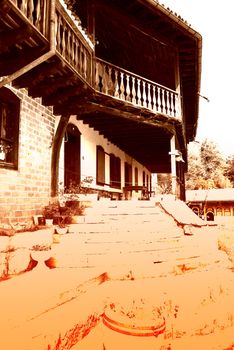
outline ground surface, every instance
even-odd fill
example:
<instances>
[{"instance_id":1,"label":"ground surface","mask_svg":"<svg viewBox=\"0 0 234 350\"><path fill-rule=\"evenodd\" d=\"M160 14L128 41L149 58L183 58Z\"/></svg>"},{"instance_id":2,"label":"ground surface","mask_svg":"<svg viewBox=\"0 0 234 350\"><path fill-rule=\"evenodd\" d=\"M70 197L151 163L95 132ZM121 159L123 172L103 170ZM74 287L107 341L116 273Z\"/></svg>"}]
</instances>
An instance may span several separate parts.
<instances>
[{"instance_id":1,"label":"ground surface","mask_svg":"<svg viewBox=\"0 0 234 350\"><path fill-rule=\"evenodd\" d=\"M40 350L63 350L67 349L94 350L140 349L155 350L182 350L186 349L227 350L234 349L234 248L234 230L232 222L222 226L198 227L185 222L181 225L167 212L153 205L138 208L122 203L120 209L116 206L106 209L93 208L82 223L70 227L70 233L62 236L61 242L53 245L52 254L57 268L49 269L42 263L28 273L0 283L0 320L1 328L0 349L9 350ZM113 320L125 325L130 333L138 327L156 327L164 324L163 332L157 336L143 337L123 334L123 326L120 332L112 329L103 323L104 312ZM178 209L177 216L184 217L182 207Z\"/></svg>"}]
</instances>

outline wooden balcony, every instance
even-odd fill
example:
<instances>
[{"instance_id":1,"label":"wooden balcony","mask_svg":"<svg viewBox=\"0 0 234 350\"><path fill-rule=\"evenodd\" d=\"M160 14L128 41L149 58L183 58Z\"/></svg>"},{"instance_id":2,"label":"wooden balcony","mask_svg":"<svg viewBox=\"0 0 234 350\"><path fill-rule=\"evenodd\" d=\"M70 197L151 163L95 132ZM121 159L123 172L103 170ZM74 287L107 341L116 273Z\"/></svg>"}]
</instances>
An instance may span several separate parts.
<instances>
[{"instance_id":1,"label":"wooden balcony","mask_svg":"<svg viewBox=\"0 0 234 350\"><path fill-rule=\"evenodd\" d=\"M135 114L139 113L139 109L147 111L152 114L160 114L179 119L181 118L180 98L177 92L118 67L95 57L92 45L82 29L78 20L74 18L58 0L39 0L35 2L31 0L3 0L0 6L1 17L0 22L0 46L1 50L0 59L0 74L2 78L1 85L12 82L14 86L28 88L29 94L34 97L42 97L42 102L46 105L52 105L56 114L62 114L66 111L71 114L77 114L77 109L81 108L79 97L94 108L95 102L110 106L110 98L112 107L125 109Z\"/></svg>"},{"instance_id":2,"label":"wooden balcony","mask_svg":"<svg viewBox=\"0 0 234 350\"><path fill-rule=\"evenodd\" d=\"M102 60L95 58L95 90L103 94L114 97L115 99L127 102L139 108L145 108L156 114L157 113L164 114L171 117L179 118L181 117L180 98L178 93L170 89L132 73Z\"/></svg>"}]
</instances>

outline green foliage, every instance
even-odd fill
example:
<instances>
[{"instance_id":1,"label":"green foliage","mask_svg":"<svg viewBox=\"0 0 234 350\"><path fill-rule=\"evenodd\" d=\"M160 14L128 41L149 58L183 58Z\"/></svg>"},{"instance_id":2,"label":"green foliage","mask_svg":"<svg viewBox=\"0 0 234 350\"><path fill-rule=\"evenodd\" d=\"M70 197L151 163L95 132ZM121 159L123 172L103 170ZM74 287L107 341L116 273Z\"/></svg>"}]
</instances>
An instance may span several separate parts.
<instances>
[{"instance_id":1,"label":"green foliage","mask_svg":"<svg viewBox=\"0 0 234 350\"><path fill-rule=\"evenodd\" d=\"M224 188L231 187L231 184L226 174L227 165L226 161L218 149L215 143L206 139L206 140L202 142L199 148L196 152L192 151L189 151L188 158L188 171L186 175L186 189L199 189L220 188Z\"/></svg>"},{"instance_id":2,"label":"green foliage","mask_svg":"<svg viewBox=\"0 0 234 350\"><path fill-rule=\"evenodd\" d=\"M232 156L228 157L227 162L227 167L225 173L225 174L229 179L233 187L234 187L234 153Z\"/></svg>"}]
</instances>

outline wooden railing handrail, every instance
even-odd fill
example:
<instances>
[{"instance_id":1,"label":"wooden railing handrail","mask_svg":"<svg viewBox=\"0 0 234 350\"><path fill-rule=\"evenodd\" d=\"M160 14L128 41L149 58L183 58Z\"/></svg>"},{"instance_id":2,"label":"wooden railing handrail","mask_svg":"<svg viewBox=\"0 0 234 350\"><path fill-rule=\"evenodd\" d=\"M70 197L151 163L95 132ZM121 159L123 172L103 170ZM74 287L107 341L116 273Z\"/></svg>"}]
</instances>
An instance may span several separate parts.
<instances>
[{"instance_id":1,"label":"wooden railing handrail","mask_svg":"<svg viewBox=\"0 0 234 350\"><path fill-rule=\"evenodd\" d=\"M61 57L66 63L85 83L98 92L112 97L116 99L130 103L136 107L145 108L155 113L160 113L174 118L181 119L181 101L180 94L170 88L157 83L153 81L110 63L94 56L94 47L76 19L59 0L28 0L10 0L17 8L50 43L51 55L55 54Z\"/></svg>"},{"instance_id":2,"label":"wooden railing handrail","mask_svg":"<svg viewBox=\"0 0 234 350\"><path fill-rule=\"evenodd\" d=\"M181 120L181 102L179 93L169 88L143 77L117 66L98 58L95 58L95 89L101 93L132 104L135 106L148 109L153 112L164 114Z\"/></svg>"},{"instance_id":3,"label":"wooden railing handrail","mask_svg":"<svg viewBox=\"0 0 234 350\"><path fill-rule=\"evenodd\" d=\"M95 56L95 61L96 63L101 62L106 65L107 65L127 74L135 77L136 78L143 80L148 83L153 84L151 85L156 85L161 88L169 91L178 95L179 95L179 93L172 89L160 84L141 76L137 75L137 74L120 67L115 65L100 58L96 57Z\"/></svg>"},{"instance_id":4,"label":"wooden railing handrail","mask_svg":"<svg viewBox=\"0 0 234 350\"><path fill-rule=\"evenodd\" d=\"M38 0L37 3L32 0L10 0L17 8L27 19L45 38L49 40L50 38L50 32L49 27L50 17L51 7L50 0Z\"/></svg>"},{"instance_id":5,"label":"wooden railing handrail","mask_svg":"<svg viewBox=\"0 0 234 350\"><path fill-rule=\"evenodd\" d=\"M84 37L82 33L64 8L59 0L57 1L56 2L56 9L60 14L66 22L70 28L73 33L78 37L81 42L90 53L90 55L93 51L93 50Z\"/></svg>"}]
</instances>

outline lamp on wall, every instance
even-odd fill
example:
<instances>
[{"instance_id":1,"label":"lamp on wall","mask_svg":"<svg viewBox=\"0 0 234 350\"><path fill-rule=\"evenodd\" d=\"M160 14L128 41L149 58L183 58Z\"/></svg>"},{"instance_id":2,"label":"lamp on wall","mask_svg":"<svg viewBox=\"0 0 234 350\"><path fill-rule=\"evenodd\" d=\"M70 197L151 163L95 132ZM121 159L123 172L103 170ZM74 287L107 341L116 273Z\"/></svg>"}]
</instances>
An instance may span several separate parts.
<instances>
[{"instance_id":1,"label":"lamp on wall","mask_svg":"<svg viewBox=\"0 0 234 350\"><path fill-rule=\"evenodd\" d=\"M178 162L182 162L185 163L185 162L182 156L182 152L178 150L175 149L174 152L169 152L170 155L174 155L176 157L176 161Z\"/></svg>"}]
</instances>

